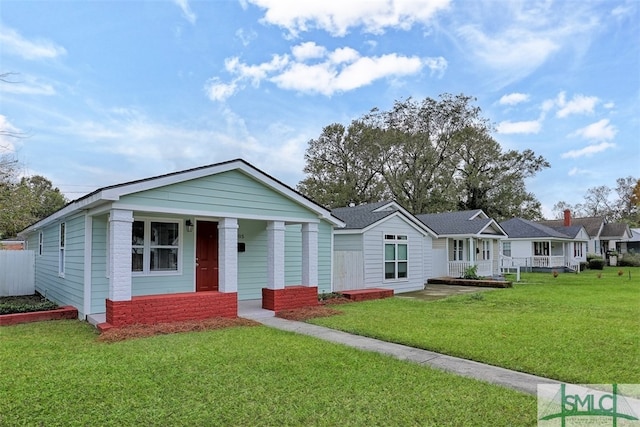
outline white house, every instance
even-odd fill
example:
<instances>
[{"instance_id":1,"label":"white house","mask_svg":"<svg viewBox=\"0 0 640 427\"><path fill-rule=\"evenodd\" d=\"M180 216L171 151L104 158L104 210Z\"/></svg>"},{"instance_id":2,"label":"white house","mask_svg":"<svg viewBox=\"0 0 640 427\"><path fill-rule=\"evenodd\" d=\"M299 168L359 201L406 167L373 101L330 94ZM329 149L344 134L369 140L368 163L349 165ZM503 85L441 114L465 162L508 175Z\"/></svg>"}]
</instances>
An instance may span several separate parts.
<instances>
[{"instance_id":1,"label":"white house","mask_svg":"<svg viewBox=\"0 0 640 427\"><path fill-rule=\"evenodd\" d=\"M437 237L434 232L394 201L381 202L334 209L331 213L345 223L344 228L334 230L334 270L333 287L334 291L351 290L367 288L378 288L393 289L395 293L419 290L423 289L427 278L433 277L432 240Z\"/></svg>"}]
</instances>

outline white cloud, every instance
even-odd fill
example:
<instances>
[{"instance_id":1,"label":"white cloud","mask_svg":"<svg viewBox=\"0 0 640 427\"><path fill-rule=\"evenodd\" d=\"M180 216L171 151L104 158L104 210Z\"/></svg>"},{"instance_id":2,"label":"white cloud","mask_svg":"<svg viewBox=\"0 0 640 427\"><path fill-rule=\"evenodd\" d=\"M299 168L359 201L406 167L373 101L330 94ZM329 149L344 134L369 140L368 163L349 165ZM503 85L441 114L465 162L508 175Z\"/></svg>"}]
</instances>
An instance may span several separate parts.
<instances>
[{"instance_id":1,"label":"white cloud","mask_svg":"<svg viewBox=\"0 0 640 427\"><path fill-rule=\"evenodd\" d=\"M238 57L227 58L224 69L234 76L231 83L223 83L217 78L210 79L206 86L209 98L216 101L223 101L236 92L244 81L250 81L254 87L258 87L262 81L267 80L275 84L282 89L308 93L317 93L329 96L335 93L353 90L370 84L377 80L385 78L394 78L418 73L425 67L430 69L432 74L442 75L447 68L447 61L443 58L431 58L407 57L393 53L379 56L361 56L359 52L349 47L339 48L331 52L311 41L292 47L292 55L274 55L269 62L252 65L242 63Z\"/></svg>"},{"instance_id":2,"label":"white cloud","mask_svg":"<svg viewBox=\"0 0 640 427\"><path fill-rule=\"evenodd\" d=\"M527 102L530 97L528 94L519 93L515 92L510 94L504 95L500 98L499 103L501 105L515 105L523 102Z\"/></svg>"},{"instance_id":3,"label":"white cloud","mask_svg":"<svg viewBox=\"0 0 640 427\"><path fill-rule=\"evenodd\" d=\"M17 31L1 25L0 30L0 44L2 45L3 53L10 53L21 57L28 60L46 59L53 58L66 54L66 50L60 46L51 41L42 39L28 40L22 36Z\"/></svg>"},{"instance_id":4,"label":"white cloud","mask_svg":"<svg viewBox=\"0 0 640 427\"><path fill-rule=\"evenodd\" d=\"M611 109L615 107L615 103L613 102L608 102L604 104L603 107L607 109Z\"/></svg>"},{"instance_id":5,"label":"white cloud","mask_svg":"<svg viewBox=\"0 0 640 427\"><path fill-rule=\"evenodd\" d=\"M510 28L499 34L488 34L473 25L466 25L459 28L458 33L473 50L473 54L485 65L495 70L507 71L517 79L527 75L540 66L554 53L559 50L560 46L550 34L538 33L520 28Z\"/></svg>"},{"instance_id":6,"label":"white cloud","mask_svg":"<svg viewBox=\"0 0 640 427\"><path fill-rule=\"evenodd\" d=\"M236 37L240 39L243 45L244 46L248 46L251 42L257 38L257 34L256 32L252 30L246 31L244 29L240 28L235 33Z\"/></svg>"},{"instance_id":7,"label":"white cloud","mask_svg":"<svg viewBox=\"0 0 640 427\"><path fill-rule=\"evenodd\" d=\"M305 42L292 48L292 53L294 57L297 61L304 61L310 59L321 58L326 55L326 48L322 46L318 46L315 42Z\"/></svg>"},{"instance_id":8,"label":"white cloud","mask_svg":"<svg viewBox=\"0 0 640 427\"><path fill-rule=\"evenodd\" d=\"M565 93L561 91L556 102L559 107L560 107L556 114L557 117L564 118L572 114L578 114L593 113L595 106L598 102L598 98L594 96L585 96L580 94L576 95L569 101L565 101Z\"/></svg>"},{"instance_id":9,"label":"white cloud","mask_svg":"<svg viewBox=\"0 0 640 427\"><path fill-rule=\"evenodd\" d=\"M228 84L220 82L218 78L211 78L205 85L205 91L209 99L213 101L224 101L233 95L234 95L238 88L235 82L232 82Z\"/></svg>"},{"instance_id":10,"label":"white cloud","mask_svg":"<svg viewBox=\"0 0 640 427\"><path fill-rule=\"evenodd\" d=\"M590 145L582 149L576 150L572 150L562 154L560 158L575 158L587 156L590 156L596 153L604 151L608 149L617 146L613 143L603 142L599 144Z\"/></svg>"},{"instance_id":11,"label":"white cloud","mask_svg":"<svg viewBox=\"0 0 640 427\"><path fill-rule=\"evenodd\" d=\"M283 0L247 0L253 4L267 11L261 21L265 23L278 26L287 30L291 36L297 37L299 33L308 31L312 29L320 29L328 32L333 36L345 36L351 28L361 27L365 33L380 34L390 28L408 30L415 24L427 25L437 12L448 8L451 0L378 0L356 1L333 0L315 1Z\"/></svg>"},{"instance_id":12,"label":"white cloud","mask_svg":"<svg viewBox=\"0 0 640 427\"><path fill-rule=\"evenodd\" d=\"M571 136L577 136L581 137L585 139L596 141L608 141L612 140L615 136L617 132L616 127L610 124L608 119L603 119L584 127L579 129L572 133Z\"/></svg>"},{"instance_id":13,"label":"white cloud","mask_svg":"<svg viewBox=\"0 0 640 427\"><path fill-rule=\"evenodd\" d=\"M506 121L500 122L497 126L497 132L501 134L536 134L540 131L541 127L541 122L538 120L534 120L532 121L522 121L516 122Z\"/></svg>"},{"instance_id":14,"label":"white cloud","mask_svg":"<svg viewBox=\"0 0 640 427\"><path fill-rule=\"evenodd\" d=\"M174 0L174 3L179 6L185 19L191 23L192 25L196 23L197 18L196 14L191 10L188 0Z\"/></svg>"},{"instance_id":15,"label":"white cloud","mask_svg":"<svg viewBox=\"0 0 640 427\"><path fill-rule=\"evenodd\" d=\"M573 167L568 173L568 176L586 175L590 175L591 173L591 171L586 169L581 169L577 167Z\"/></svg>"}]
</instances>

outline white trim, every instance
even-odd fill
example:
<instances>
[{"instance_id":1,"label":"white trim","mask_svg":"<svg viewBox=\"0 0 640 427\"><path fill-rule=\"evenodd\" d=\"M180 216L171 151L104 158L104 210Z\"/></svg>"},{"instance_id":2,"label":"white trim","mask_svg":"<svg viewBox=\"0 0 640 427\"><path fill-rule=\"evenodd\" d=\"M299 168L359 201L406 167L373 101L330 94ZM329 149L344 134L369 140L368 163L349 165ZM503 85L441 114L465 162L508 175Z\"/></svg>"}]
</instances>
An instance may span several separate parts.
<instances>
[{"instance_id":1,"label":"white trim","mask_svg":"<svg viewBox=\"0 0 640 427\"><path fill-rule=\"evenodd\" d=\"M233 170L237 170L255 179L285 197L290 199L316 213L320 219L323 219L338 227L344 227L345 223L333 216L330 211L306 198L299 193L270 177L266 174L242 160L237 159L227 162L162 176L148 178L136 182L120 184L112 188L105 188L86 198L81 198L48 217L25 229L20 234L29 233L71 213L84 209L92 208L106 202L119 200L122 196L178 183L203 177L214 175ZM184 214L193 215L198 213L183 212ZM129 209L124 206L117 209Z\"/></svg>"},{"instance_id":2,"label":"white trim","mask_svg":"<svg viewBox=\"0 0 640 427\"><path fill-rule=\"evenodd\" d=\"M143 245L135 245L138 246L143 246L143 271L131 271L132 277L169 276L182 275L183 267L183 247L184 219L180 218L151 217L134 215L133 222L140 221L144 223L144 240ZM178 224L178 249L176 270L151 270L150 266L151 254L151 246L158 247L151 244L151 222Z\"/></svg>"},{"instance_id":3,"label":"white trim","mask_svg":"<svg viewBox=\"0 0 640 427\"><path fill-rule=\"evenodd\" d=\"M195 216L205 218L224 218L231 217L239 219L251 220L274 221L281 221L289 224L312 223L319 223L322 219L310 218L305 218L286 216L273 216L257 214L244 214L226 211L212 211L187 209L165 208L132 204L127 204L115 203L110 207L116 209L130 210L143 213L160 213L166 215ZM91 212L92 216L102 212L95 213Z\"/></svg>"},{"instance_id":4,"label":"white trim","mask_svg":"<svg viewBox=\"0 0 640 427\"><path fill-rule=\"evenodd\" d=\"M92 285L92 237L93 219L91 216L85 215L84 228L84 276L83 278L84 282L83 293L84 291L83 300L83 313L85 316L91 313Z\"/></svg>"}]
</instances>

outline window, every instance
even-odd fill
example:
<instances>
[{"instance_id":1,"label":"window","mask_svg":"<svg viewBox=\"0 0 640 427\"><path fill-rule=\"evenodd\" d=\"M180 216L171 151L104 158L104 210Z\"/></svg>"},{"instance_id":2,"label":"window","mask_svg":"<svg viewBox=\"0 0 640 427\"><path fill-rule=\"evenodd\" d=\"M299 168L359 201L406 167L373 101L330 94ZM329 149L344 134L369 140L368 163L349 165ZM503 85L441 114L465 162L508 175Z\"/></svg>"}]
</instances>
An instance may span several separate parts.
<instances>
[{"instance_id":1,"label":"window","mask_svg":"<svg viewBox=\"0 0 640 427\"><path fill-rule=\"evenodd\" d=\"M39 232L39 240L38 251L38 255L40 255L40 257L43 253L43 231Z\"/></svg>"},{"instance_id":2,"label":"window","mask_svg":"<svg viewBox=\"0 0 640 427\"><path fill-rule=\"evenodd\" d=\"M65 269L65 247L66 229L66 225L64 222L59 225L59 275L64 277Z\"/></svg>"},{"instance_id":3,"label":"window","mask_svg":"<svg viewBox=\"0 0 640 427\"><path fill-rule=\"evenodd\" d=\"M491 247L491 241L486 240L482 240L482 259L485 260L489 260L491 259L491 255L490 251Z\"/></svg>"},{"instance_id":4,"label":"window","mask_svg":"<svg viewBox=\"0 0 640 427\"><path fill-rule=\"evenodd\" d=\"M574 258L581 258L583 255L583 244L580 242L574 242L573 247L574 245Z\"/></svg>"},{"instance_id":5,"label":"window","mask_svg":"<svg viewBox=\"0 0 640 427\"><path fill-rule=\"evenodd\" d=\"M180 226L178 221L173 221L135 220L133 224L132 229L132 272L147 273L178 272L178 265L180 244L179 233Z\"/></svg>"},{"instance_id":6,"label":"window","mask_svg":"<svg viewBox=\"0 0 640 427\"><path fill-rule=\"evenodd\" d=\"M464 251L463 240L453 240L453 260L456 261L462 261L463 259Z\"/></svg>"},{"instance_id":7,"label":"window","mask_svg":"<svg viewBox=\"0 0 640 427\"><path fill-rule=\"evenodd\" d=\"M503 255L507 257L511 257L511 242L502 242L502 247Z\"/></svg>"},{"instance_id":8,"label":"window","mask_svg":"<svg viewBox=\"0 0 640 427\"><path fill-rule=\"evenodd\" d=\"M404 279L408 278L408 254L407 235L385 235L384 252L384 276L385 280L391 280Z\"/></svg>"},{"instance_id":9,"label":"window","mask_svg":"<svg viewBox=\"0 0 640 427\"><path fill-rule=\"evenodd\" d=\"M534 242L534 255L537 256L548 256L549 254L549 242Z\"/></svg>"}]
</instances>

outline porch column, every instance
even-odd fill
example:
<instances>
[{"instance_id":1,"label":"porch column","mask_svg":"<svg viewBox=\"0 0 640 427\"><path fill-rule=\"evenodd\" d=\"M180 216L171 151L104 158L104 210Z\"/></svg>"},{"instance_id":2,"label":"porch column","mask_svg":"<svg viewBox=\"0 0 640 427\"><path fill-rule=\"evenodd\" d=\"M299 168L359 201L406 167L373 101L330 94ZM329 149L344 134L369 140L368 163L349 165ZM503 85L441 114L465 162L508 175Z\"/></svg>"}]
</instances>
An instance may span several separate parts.
<instances>
[{"instance_id":1,"label":"porch column","mask_svg":"<svg viewBox=\"0 0 640 427\"><path fill-rule=\"evenodd\" d=\"M130 301L132 292L131 287L132 254L131 256L132 234L133 212L129 210L111 209L109 216L109 243L108 247L109 265L109 291L108 298L112 301Z\"/></svg>"},{"instance_id":2,"label":"porch column","mask_svg":"<svg viewBox=\"0 0 640 427\"><path fill-rule=\"evenodd\" d=\"M285 281L285 225L283 221L273 221L268 223L267 228L268 239L267 252L267 287L270 289L284 289Z\"/></svg>"},{"instance_id":3,"label":"porch column","mask_svg":"<svg viewBox=\"0 0 640 427\"><path fill-rule=\"evenodd\" d=\"M238 270L237 255L237 243L238 223L236 218L223 218L218 222L219 256L219 291L226 293L233 293L237 292L237 274Z\"/></svg>"},{"instance_id":4,"label":"porch column","mask_svg":"<svg viewBox=\"0 0 640 427\"><path fill-rule=\"evenodd\" d=\"M318 223L306 223L302 225L302 286L318 286Z\"/></svg>"},{"instance_id":5,"label":"porch column","mask_svg":"<svg viewBox=\"0 0 640 427\"><path fill-rule=\"evenodd\" d=\"M475 250L474 239L473 238L469 238L469 261L471 266L474 266L476 263L476 254Z\"/></svg>"}]
</instances>

